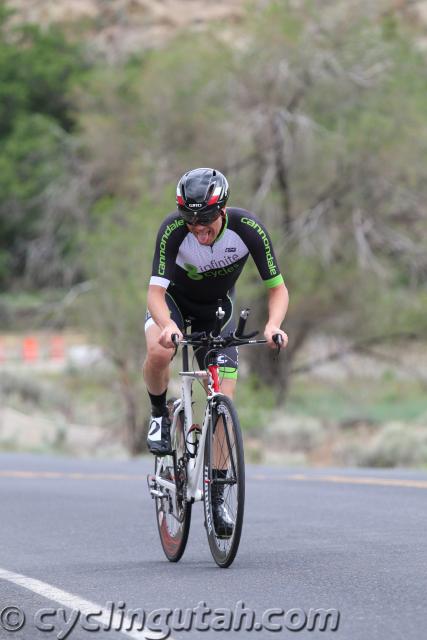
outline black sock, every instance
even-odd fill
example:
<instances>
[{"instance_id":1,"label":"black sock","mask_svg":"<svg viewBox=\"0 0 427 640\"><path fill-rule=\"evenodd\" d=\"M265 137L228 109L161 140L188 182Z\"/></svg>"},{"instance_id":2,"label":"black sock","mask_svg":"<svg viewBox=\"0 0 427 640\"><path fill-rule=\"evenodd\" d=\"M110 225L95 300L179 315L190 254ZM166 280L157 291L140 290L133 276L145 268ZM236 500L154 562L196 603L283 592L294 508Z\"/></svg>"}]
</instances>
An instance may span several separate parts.
<instances>
[{"instance_id":1,"label":"black sock","mask_svg":"<svg viewBox=\"0 0 427 640\"><path fill-rule=\"evenodd\" d=\"M212 476L214 480L225 480L227 476L227 469L222 469L212 468Z\"/></svg>"},{"instance_id":2,"label":"black sock","mask_svg":"<svg viewBox=\"0 0 427 640\"><path fill-rule=\"evenodd\" d=\"M159 417L164 415L168 415L168 411L166 403L166 399L167 389L160 395L155 395L148 392L150 398L152 409L152 415L155 417Z\"/></svg>"}]
</instances>

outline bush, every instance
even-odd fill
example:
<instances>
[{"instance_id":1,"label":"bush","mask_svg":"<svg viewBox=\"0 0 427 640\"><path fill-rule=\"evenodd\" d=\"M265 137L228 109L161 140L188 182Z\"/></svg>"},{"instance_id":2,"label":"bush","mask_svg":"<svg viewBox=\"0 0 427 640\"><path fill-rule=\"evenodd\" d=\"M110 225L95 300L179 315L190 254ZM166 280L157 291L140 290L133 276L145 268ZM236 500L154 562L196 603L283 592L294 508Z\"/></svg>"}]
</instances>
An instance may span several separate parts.
<instances>
[{"instance_id":1,"label":"bush","mask_svg":"<svg viewBox=\"0 0 427 640\"><path fill-rule=\"evenodd\" d=\"M286 415L282 412L276 413L271 422L268 431L268 438L273 440L284 449L293 452L302 452L307 453L311 452L323 444L327 435L326 428L318 419L309 417L295 416Z\"/></svg>"},{"instance_id":2,"label":"bush","mask_svg":"<svg viewBox=\"0 0 427 640\"><path fill-rule=\"evenodd\" d=\"M42 233L45 226L53 226L45 219L49 212L43 194L53 183L66 174L67 137L75 129L75 115L71 91L77 78L81 78L86 68L79 46L68 43L61 31L55 28L44 31L34 25L11 28L7 21L8 13L3 8L0 12L0 283L9 284L12 278L22 275L25 270L29 244ZM61 224L56 224L55 240L60 246L59 251L66 251L70 240L62 237L60 229ZM51 260L52 251L42 248L44 262Z\"/></svg>"},{"instance_id":3,"label":"bush","mask_svg":"<svg viewBox=\"0 0 427 640\"><path fill-rule=\"evenodd\" d=\"M372 444L366 450L362 450L360 458L358 462L359 466L386 467L409 466L418 466L427 464L427 430L410 426L406 424L398 423L391 423L384 426Z\"/></svg>"}]
</instances>

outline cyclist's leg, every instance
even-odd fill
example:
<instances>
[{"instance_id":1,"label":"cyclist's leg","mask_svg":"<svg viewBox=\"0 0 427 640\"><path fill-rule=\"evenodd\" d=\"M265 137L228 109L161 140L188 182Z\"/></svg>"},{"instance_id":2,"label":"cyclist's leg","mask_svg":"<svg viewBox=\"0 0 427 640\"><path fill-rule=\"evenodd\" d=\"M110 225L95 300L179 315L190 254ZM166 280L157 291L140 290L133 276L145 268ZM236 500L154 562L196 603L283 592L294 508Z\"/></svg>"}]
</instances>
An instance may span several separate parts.
<instances>
[{"instance_id":1,"label":"cyclist's leg","mask_svg":"<svg viewBox=\"0 0 427 640\"><path fill-rule=\"evenodd\" d=\"M220 386L221 393L233 399L237 381L238 359L238 351L236 347L228 347L219 351L219 356L220 366L219 370ZM233 295L228 295L223 301L223 306L226 313L221 333L223 335L234 331L236 327L233 315ZM193 331L210 331L214 328L215 320L215 308L210 308L210 314L193 320L192 327ZM202 348L196 349L196 356L200 369L206 368L206 360L207 350Z\"/></svg>"},{"instance_id":2,"label":"cyclist's leg","mask_svg":"<svg viewBox=\"0 0 427 640\"><path fill-rule=\"evenodd\" d=\"M228 347L219 351L220 369L219 367L220 387L220 392L232 399L235 391L237 380L238 358L238 351L236 347ZM215 431L215 436L213 440L212 455L212 466L214 475L219 474L226 469L229 463L228 456L228 447L226 439L225 427L221 418L217 423ZM223 302L223 306L226 313L221 333L227 334L235 330L236 327L233 316L233 298L228 296ZM192 322L192 329L195 331L211 331L214 327L214 308L208 318L198 318ZM198 348L195 354L200 368L206 368L206 363L207 349Z\"/></svg>"},{"instance_id":3,"label":"cyclist's leg","mask_svg":"<svg viewBox=\"0 0 427 640\"><path fill-rule=\"evenodd\" d=\"M147 353L143 368L143 374L151 404L151 417L147 440L148 447L152 453L159 455L165 455L169 453L171 448L170 437L170 422L167 404L167 391L171 358L174 350L162 347L158 342L161 330L155 323L147 310L145 328L147 348ZM166 300L171 313L171 316L178 326L183 326L181 313L175 302L167 292Z\"/></svg>"},{"instance_id":4,"label":"cyclist's leg","mask_svg":"<svg viewBox=\"0 0 427 640\"><path fill-rule=\"evenodd\" d=\"M159 339L161 331L147 310L145 321L145 331L147 351L146 358L143 367L143 373L148 392L154 395L161 395L167 388L169 380L169 371L173 348L169 349L165 348L159 344ZM176 303L167 291L166 294L166 301L170 310L171 317L177 324L181 328L183 328L183 320L181 312Z\"/></svg>"},{"instance_id":5,"label":"cyclist's leg","mask_svg":"<svg viewBox=\"0 0 427 640\"><path fill-rule=\"evenodd\" d=\"M172 349L167 349L161 346L158 341L162 330L154 323L147 327L145 331L146 343L146 358L143 367L143 375L148 393L153 396L162 396L168 386L169 380L169 367L173 351Z\"/></svg>"},{"instance_id":6,"label":"cyclist's leg","mask_svg":"<svg viewBox=\"0 0 427 640\"><path fill-rule=\"evenodd\" d=\"M231 398L233 398L237 382L238 374L238 351L237 347L230 347L220 350L220 355L221 363L219 369L220 387L221 393ZM226 329L226 332L233 331L235 330L235 325L233 320Z\"/></svg>"},{"instance_id":7,"label":"cyclist's leg","mask_svg":"<svg viewBox=\"0 0 427 640\"><path fill-rule=\"evenodd\" d=\"M220 368L219 366L220 391L231 399L233 398L237 382L238 372L238 351L237 347L229 347L220 350L219 355ZM224 422L221 418L217 423L215 431L215 436L213 444L213 473L220 478L229 464L229 450L225 431L226 427ZM236 327L233 315L233 298L227 296L225 303L226 316L221 333L223 335L235 331ZM217 487L218 491L219 505L221 502L222 487Z\"/></svg>"},{"instance_id":8,"label":"cyclist's leg","mask_svg":"<svg viewBox=\"0 0 427 640\"><path fill-rule=\"evenodd\" d=\"M233 399L236 387L237 381L238 380L224 379L223 379L220 384L220 388L221 392L222 393L227 396L231 399Z\"/></svg>"}]
</instances>

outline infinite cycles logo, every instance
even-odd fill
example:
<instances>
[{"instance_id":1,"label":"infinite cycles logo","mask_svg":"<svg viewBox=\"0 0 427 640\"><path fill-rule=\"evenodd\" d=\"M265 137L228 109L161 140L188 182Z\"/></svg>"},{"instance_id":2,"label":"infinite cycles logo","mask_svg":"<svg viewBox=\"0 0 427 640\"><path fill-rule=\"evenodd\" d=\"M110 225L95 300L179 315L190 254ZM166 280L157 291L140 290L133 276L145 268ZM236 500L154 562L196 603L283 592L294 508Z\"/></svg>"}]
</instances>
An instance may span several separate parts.
<instances>
[{"instance_id":1,"label":"infinite cycles logo","mask_svg":"<svg viewBox=\"0 0 427 640\"><path fill-rule=\"evenodd\" d=\"M208 267L215 262L219 267L200 272L197 266L189 263L185 263L184 266L188 277L193 280L202 280L205 278L215 278L219 276L226 276L241 268L241 263L237 264L238 256L236 255L229 259L228 263L222 260L216 261L212 261ZM222 266L223 262L226 266Z\"/></svg>"}]
</instances>

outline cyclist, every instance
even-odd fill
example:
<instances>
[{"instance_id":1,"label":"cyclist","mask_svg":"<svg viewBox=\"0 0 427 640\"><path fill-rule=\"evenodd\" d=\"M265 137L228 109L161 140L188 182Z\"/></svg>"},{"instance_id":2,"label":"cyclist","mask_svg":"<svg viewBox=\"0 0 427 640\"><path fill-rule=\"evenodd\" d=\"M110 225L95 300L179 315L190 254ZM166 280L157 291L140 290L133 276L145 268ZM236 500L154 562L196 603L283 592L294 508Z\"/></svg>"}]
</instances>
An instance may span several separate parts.
<instances>
[{"instance_id":1,"label":"cyclist","mask_svg":"<svg viewBox=\"0 0 427 640\"><path fill-rule=\"evenodd\" d=\"M275 348L272 335L281 334L284 347L288 341L287 335L280 328L288 307L288 293L275 257L270 237L262 223L248 210L226 206L229 195L228 183L223 173L211 168L198 168L185 173L178 182L176 196L177 209L164 220L158 232L151 276L148 292L145 328L147 347L147 355L143 369L144 377L152 407L152 413L147 441L148 449L157 456L171 453L170 422L166 401L170 362L174 347L171 336L177 333L181 340L185 318L191 318L192 331L208 331L213 330L218 299L222 299L225 312L223 331L234 330L233 307L234 286L249 256L253 258L263 281L268 288L268 320L263 333L270 347ZM237 349L233 347L221 350L223 365L220 370L222 380L221 392L232 398L235 389L238 363ZM197 349L196 356L200 367L204 368L205 350ZM221 500L219 495L216 519L221 518Z\"/></svg>"}]
</instances>

